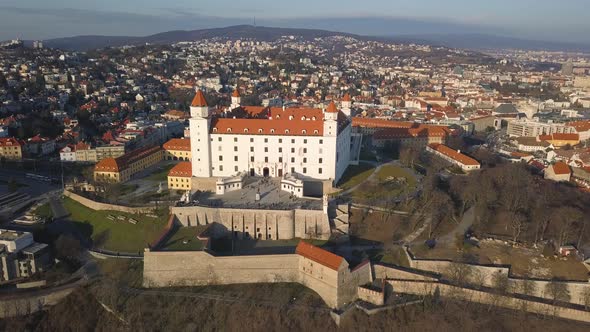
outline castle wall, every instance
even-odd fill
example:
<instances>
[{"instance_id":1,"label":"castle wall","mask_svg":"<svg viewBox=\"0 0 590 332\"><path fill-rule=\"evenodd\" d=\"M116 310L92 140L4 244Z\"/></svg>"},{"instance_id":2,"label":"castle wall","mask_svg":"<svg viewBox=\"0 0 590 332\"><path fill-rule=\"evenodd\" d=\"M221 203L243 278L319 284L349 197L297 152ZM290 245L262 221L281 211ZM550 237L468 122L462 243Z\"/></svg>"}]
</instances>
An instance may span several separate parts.
<instances>
[{"instance_id":1,"label":"castle wall","mask_svg":"<svg viewBox=\"0 0 590 332\"><path fill-rule=\"evenodd\" d=\"M172 207L172 213L176 215L181 224L185 226L205 225L212 223L217 223L223 226L227 232L233 232L239 238L258 238L268 240L302 238L328 239L330 235L330 228L328 216L319 210L265 210L243 209L233 209L193 206L191 207Z\"/></svg>"}]
</instances>

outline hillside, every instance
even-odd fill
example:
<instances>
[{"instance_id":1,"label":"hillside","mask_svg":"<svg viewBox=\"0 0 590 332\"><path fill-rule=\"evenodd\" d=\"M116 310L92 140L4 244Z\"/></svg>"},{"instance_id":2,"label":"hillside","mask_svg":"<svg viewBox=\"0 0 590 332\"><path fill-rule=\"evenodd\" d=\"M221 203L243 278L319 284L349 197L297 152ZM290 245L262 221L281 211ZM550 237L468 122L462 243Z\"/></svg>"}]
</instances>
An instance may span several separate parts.
<instances>
[{"instance_id":1,"label":"hillside","mask_svg":"<svg viewBox=\"0 0 590 332\"><path fill-rule=\"evenodd\" d=\"M229 26L231 27L195 30L179 30L160 33L143 37L119 36L78 36L46 40L44 43L48 47L65 49L70 50L87 50L95 48L100 48L109 46L114 47L126 45L136 45L148 43L157 44L168 44L185 41L195 41L219 37L223 37L232 39L245 38L250 38L262 41L272 41L284 36L288 36L292 35L308 39L330 36L349 36L359 38L366 38L357 35L324 30L287 28L261 27L248 25Z\"/></svg>"}]
</instances>

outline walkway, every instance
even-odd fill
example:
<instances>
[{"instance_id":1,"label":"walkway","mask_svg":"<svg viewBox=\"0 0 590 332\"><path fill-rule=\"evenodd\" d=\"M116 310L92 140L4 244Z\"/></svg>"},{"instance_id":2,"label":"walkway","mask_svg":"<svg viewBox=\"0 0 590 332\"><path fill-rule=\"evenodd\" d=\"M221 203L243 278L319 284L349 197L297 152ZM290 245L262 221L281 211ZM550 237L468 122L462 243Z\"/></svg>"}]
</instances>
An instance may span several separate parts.
<instances>
[{"instance_id":1,"label":"walkway","mask_svg":"<svg viewBox=\"0 0 590 332\"><path fill-rule=\"evenodd\" d=\"M441 244L444 243L449 244L453 243L458 235L464 235L467 230L472 226L475 220L475 209L476 208L472 207L465 212L461 221L453 231L437 239L437 242Z\"/></svg>"}]
</instances>

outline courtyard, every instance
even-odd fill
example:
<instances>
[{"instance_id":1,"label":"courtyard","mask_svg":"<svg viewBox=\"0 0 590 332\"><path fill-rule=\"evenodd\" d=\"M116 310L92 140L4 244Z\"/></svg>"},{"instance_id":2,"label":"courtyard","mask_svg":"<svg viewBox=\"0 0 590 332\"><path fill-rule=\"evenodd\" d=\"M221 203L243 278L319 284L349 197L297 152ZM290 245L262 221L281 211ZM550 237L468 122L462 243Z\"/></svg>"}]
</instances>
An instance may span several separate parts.
<instances>
[{"instance_id":1,"label":"courtyard","mask_svg":"<svg viewBox=\"0 0 590 332\"><path fill-rule=\"evenodd\" d=\"M322 210L322 198L300 198L293 196L288 192L280 190L280 178L272 178L246 177L244 187L240 190L225 193L224 195L217 195L211 192L198 192L193 195L193 200L196 204L217 207L241 209L265 209L284 210L297 209ZM259 200L257 201L257 194L259 194Z\"/></svg>"}]
</instances>

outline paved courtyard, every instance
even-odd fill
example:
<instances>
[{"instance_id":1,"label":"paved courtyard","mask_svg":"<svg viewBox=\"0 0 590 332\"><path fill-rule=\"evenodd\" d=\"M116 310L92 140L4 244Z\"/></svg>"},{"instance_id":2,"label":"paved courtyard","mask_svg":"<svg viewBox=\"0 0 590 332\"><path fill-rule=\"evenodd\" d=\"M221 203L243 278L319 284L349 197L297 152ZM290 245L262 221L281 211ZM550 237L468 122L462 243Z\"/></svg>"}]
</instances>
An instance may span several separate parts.
<instances>
[{"instance_id":1,"label":"paved courtyard","mask_svg":"<svg viewBox=\"0 0 590 332\"><path fill-rule=\"evenodd\" d=\"M193 201L197 201L201 205L205 205L219 207L253 209L275 209L279 210L298 209L305 209L322 210L322 198L298 198L291 195L290 193L280 190L280 179L276 178L262 178L248 177L245 182L244 188L221 195L215 195L214 193L206 192L196 193L193 197ZM260 200L256 202L256 194L260 193Z\"/></svg>"}]
</instances>

